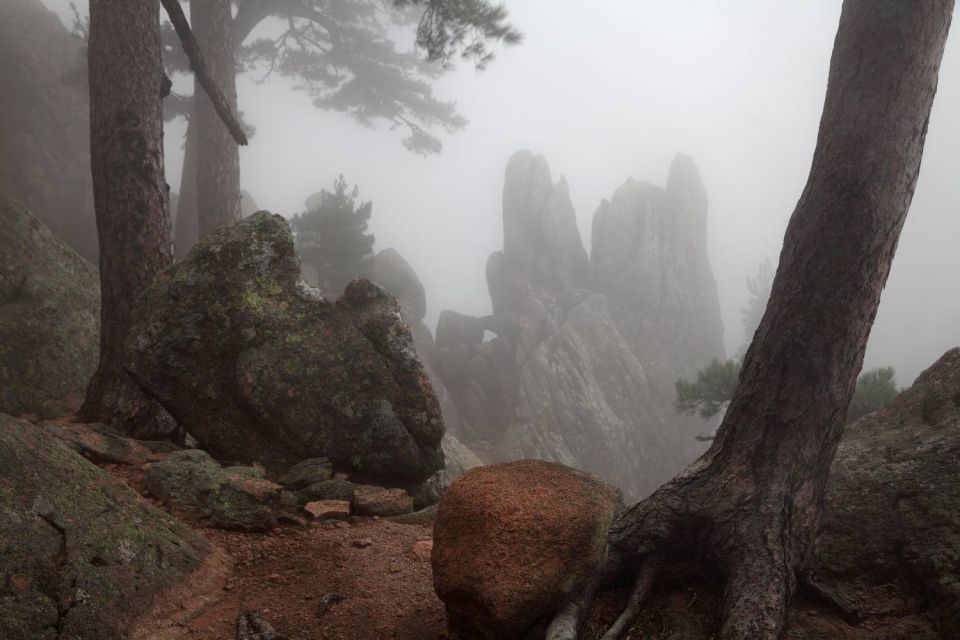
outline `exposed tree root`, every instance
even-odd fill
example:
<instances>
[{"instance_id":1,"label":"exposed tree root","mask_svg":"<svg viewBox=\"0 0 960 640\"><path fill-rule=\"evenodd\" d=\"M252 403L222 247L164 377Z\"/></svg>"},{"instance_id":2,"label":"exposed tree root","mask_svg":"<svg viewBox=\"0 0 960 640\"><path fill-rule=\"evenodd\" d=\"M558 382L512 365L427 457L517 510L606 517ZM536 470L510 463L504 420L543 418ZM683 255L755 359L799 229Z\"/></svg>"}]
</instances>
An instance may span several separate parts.
<instances>
[{"instance_id":1,"label":"exposed tree root","mask_svg":"<svg viewBox=\"0 0 960 640\"><path fill-rule=\"evenodd\" d=\"M549 625L544 640L577 640L585 615L589 610L597 590L604 581L604 577L616 569L620 563L619 556L615 554L609 554L605 565L599 570L592 577L554 616Z\"/></svg>"},{"instance_id":2,"label":"exposed tree root","mask_svg":"<svg viewBox=\"0 0 960 640\"><path fill-rule=\"evenodd\" d=\"M614 623L603 636L601 640L620 640L629 630L640 614L644 605L651 594L660 566L660 556L653 555L646 559L637 577L631 594L625 609Z\"/></svg>"},{"instance_id":3,"label":"exposed tree root","mask_svg":"<svg viewBox=\"0 0 960 640\"><path fill-rule=\"evenodd\" d=\"M842 593L827 586L818 580L813 571L807 570L798 574L800 588L810 596L833 609L841 615L848 624L856 625L863 620L863 614L851 600Z\"/></svg>"},{"instance_id":4,"label":"exposed tree root","mask_svg":"<svg viewBox=\"0 0 960 640\"><path fill-rule=\"evenodd\" d=\"M806 523L806 500L796 500L789 490L755 488L736 475L718 472L718 468L702 461L623 514L611 527L609 542L613 555L640 567L633 590L624 611L605 634L602 640L621 640L637 619L650 595L661 567L673 558L679 560L697 555L725 575L720 640L776 640L783 630L790 598L797 584L795 576L809 556L808 527L794 528L798 523ZM574 640L576 635L556 635L549 640ZM583 607L579 603L574 609L581 614Z\"/></svg>"}]
</instances>

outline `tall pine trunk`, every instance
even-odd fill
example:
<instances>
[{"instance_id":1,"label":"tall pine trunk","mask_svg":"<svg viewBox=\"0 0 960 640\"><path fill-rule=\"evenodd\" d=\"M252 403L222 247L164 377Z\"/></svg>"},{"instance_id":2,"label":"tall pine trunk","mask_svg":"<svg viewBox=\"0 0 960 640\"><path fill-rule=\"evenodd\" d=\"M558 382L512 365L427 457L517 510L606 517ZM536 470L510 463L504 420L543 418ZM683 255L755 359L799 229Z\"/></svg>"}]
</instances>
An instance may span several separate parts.
<instances>
[{"instance_id":1,"label":"tall pine trunk","mask_svg":"<svg viewBox=\"0 0 960 640\"><path fill-rule=\"evenodd\" d=\"M725 640L773 640L782 632L787 608L797 583L810 568L828 472L836 450L881 295L916 184L940 64L954 5L953 0L845 0L833 51L822 118L808 182L788 226L769 304L743 365L739 384L712 447L686 471L624 514L611 529L610 542L615 550L638 561L697 550L706 553L726 575L721 636Z\"/></svg>"},{"instance_id":2,"label":"tall pine trunk","mask_svg":"<svg viewBox=\"0 0 960 640\"><path fill-rule=\"evenodd\" d=\"M81 415L88 420L114 424L139 435L167 435L175 426L171 418L153 399L147 398L124 370L124 344L128 333L132 304L158 273L172 262L168 193L164 175L161 98L162 74L158 0L91 0L88 56L90 101L90 129L91 163L98 234L102 306L99 368L90 382Z\"/></svg>"},{"instance_id":3,"label":"tall pine trunk","mask_svg":"<svg viewBox=\"0 0 960 640\"><path fill-rule=\"evenodd\" d=\"M194 86L192 117L188 125L177 222L177 254L182 255L199 239L218 228L240 220L240 185L239 148L197 81ZM222 90L232 112L236 112L237 100L232 18L230 0L195 0L190 3L191 25L195 36L203 50L207 68L214 81Z\"/></svg>"},{"instance_id":4,"label":"tall pine trunk","mask_svg":"<svg viewBox=\"0 0 960 640\"><path fill-rule=\"evenodd\" d=\"M177 211L174 234L175 244L175 253L178 258L183 257L198 240L198 227L197 170L196 166L197 156L197 128L195 124L196 119L195 107L188 120L184 148L184 155L181 173L180 191L177 203ZM194 82L194 92L203 91L198 82Z\"/></svg>"}]
</instances>

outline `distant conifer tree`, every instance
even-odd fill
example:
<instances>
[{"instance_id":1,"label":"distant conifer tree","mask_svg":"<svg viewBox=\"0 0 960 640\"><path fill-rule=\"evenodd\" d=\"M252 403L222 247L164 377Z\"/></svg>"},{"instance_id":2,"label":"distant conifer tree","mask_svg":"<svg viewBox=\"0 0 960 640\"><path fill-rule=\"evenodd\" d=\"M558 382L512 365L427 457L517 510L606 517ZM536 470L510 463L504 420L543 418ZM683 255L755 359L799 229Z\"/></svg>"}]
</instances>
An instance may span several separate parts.
<instances>
[{"instance_id":1,"label":"distant conifer tree","mask_svg":"<svg viewBox=\"0 0 960 640\"><path fill-rule=\"evenodd\" d=\"M366 232L372 209L372 202L356 203L359 192L356 186L350 191L344 178L341 174L334 184L334 192L323 190L307 199L305 212L294 217L291 222L297 250L301 257L303 276L309 283L318 286L325 294L339 296L350 281L357 277L367 277L372 273L374 256L373 249L375 236Z\"/></svg>"}]
</instances>

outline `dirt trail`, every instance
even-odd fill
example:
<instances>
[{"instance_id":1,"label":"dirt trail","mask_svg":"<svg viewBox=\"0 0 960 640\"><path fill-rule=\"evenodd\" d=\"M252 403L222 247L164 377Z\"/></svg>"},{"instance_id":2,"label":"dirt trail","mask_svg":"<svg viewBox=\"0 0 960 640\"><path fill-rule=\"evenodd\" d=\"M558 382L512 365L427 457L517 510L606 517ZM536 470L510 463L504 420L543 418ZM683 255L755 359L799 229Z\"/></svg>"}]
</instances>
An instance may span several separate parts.
<instances>
[{"instance_id":1,"label":"dirt trail","mask_svg":"<svg viewBox=\"0 0 960 640\"><path fill-rule=\"evenodd\" d=\"M429 546L431 526L398 524L387 520L355 517L349 522L324 522L305 527L293 525L275 529L273 533L244 533L201 528L200 532L234 559L234 570L223 591L221 599L183 626L179 638L202 640L235 640L237 619L242 612L258 610L262 617L289 640L372 640L376 639L431 640L446 638L444 608L434 593L429 558L414 552L414 545ZM142 473L134 467L104 465L107 470L143 494ZM317 615L324 595L339 594L347 597Z\"/></svg>"}]
</instances>

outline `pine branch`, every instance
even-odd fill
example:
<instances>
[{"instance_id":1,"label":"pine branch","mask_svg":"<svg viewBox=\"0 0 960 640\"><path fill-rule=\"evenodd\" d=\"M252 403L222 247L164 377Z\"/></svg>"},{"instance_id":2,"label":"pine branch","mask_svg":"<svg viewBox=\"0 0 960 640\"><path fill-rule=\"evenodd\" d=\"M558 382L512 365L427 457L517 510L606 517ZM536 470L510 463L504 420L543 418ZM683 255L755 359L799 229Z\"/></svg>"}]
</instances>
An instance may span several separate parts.
<instances>
[{"instance_id":1,"label":"pine branch","mask_svg":"<svg viewBox=\"0 0 960 640\"><path fill-rule=\"evenodd\" d=\"M226 125L238 145L248 145L248 140L238 120L232 111L223 93L215 83L207 70L200 48L192 32L178 0L161 0L179 38L184 51L187 55L197 79L212 103L222 122Z\"/></svg>"}]
</instances>

